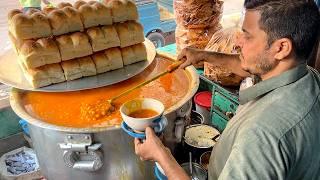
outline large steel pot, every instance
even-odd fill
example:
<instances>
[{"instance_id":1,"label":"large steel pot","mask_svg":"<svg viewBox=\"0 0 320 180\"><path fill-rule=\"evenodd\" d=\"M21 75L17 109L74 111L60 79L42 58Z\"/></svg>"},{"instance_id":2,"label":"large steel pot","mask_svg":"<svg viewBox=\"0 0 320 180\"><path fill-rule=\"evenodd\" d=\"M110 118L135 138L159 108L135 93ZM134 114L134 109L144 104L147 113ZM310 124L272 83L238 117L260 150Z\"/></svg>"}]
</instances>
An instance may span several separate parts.
<instances>
[{"instance_id":1,"label":"large steel pot","mask_svg":"<svg viewBox=\"0 0 320 180\"><path fill-rule=\"evenodd\" d=\"M86 180L109 179L113 180L126 179L140 180L143 179L153 179L152 163L147 162L143 162L135 155L134 150L133 139L122 131L120 127L90 128L76 128L62 127L47 123L36 118L32 114L28 114L21 100L24 93L24 90L13 89L11 93L10 101L12 108L19 116L27 121L30 125L30 132L34 148L38 157L41 170L44 176L51 180L74 180ZM185 70L190 74L190 85L189 90L185 97L176 104L165 111L165 115L170 122L165 131L166 144L173 148L177 142L176 131L177 119L182 118L189 114L191 110L191 102L190 100L197 90L199 83L199 78L194 67L189 67Z\"/></svg>"}]
</instances>

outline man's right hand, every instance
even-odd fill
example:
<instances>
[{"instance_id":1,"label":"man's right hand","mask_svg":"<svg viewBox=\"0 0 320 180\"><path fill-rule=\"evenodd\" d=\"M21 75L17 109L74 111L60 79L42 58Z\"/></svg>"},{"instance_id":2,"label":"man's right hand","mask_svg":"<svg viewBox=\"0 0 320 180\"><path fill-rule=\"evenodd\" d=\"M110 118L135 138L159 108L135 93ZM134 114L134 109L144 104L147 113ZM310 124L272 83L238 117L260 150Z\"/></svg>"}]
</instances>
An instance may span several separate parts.
<instances>
[{"instance_id":1,"label":"man's right hand","mask_svg":"<svg viewBox=\"0 0 320 180\"><path fill-rule=\"evenodd\" d=\"M179 69L184 69L186 67L190 65L194 65L197 68L203 67L203 63L205 58L204 59L204 54L203 52L198 50L194 48L186 47L180 53L177 58L179 60L184 61L184 63L180 65Z\"/></svg>"}]
</instances>

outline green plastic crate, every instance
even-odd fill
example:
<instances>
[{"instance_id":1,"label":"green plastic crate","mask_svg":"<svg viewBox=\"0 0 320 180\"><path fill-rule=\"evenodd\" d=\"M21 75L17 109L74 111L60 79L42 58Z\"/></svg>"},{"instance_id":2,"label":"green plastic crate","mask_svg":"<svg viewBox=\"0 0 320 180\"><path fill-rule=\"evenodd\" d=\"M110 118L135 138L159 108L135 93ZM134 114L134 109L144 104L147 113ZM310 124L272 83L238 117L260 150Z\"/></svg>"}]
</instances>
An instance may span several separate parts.
<instances>
[{"instance_id":1,"label":"green plastic crate","mask_svg":"<svg viewBox=\"0 0 320 180\"><path fill-rule=\"evenodd\" d=\"M227 120L218 114L218 112L213 111L211 114L211 120L213 125L221 132L224 130L228 122Z\"/></svg>"},{"instance_id":2,"label":"green plastic crate","mask_svg":"<svg viewBox=\"0 0 320 180\"><path fill-rule=\"evenodd\" d=\"M235 113L238 106L238 103L226 97L219 92L215 91L213 93L212 102L212 106L216 107L219 111L225 114L228 118L229 119L231 119Z\"/></svg>"},{"instance_id":3,"label":"green plastic crate","mask_svg":"<svg viewBox=\"0 0 320 180\"><path fill-rule=\"evenodd\" d=\"M200 81L199 90L202 91L211 91L213 96L212 97L210 115L212 125L216 127L220 130L218 131L223 131L227 124L229 119L234 115L239 104L238 93L237 89L232 89L220 86L220 85L208 79L204 76L200 74Z\"/></svg>"}]
</instances>

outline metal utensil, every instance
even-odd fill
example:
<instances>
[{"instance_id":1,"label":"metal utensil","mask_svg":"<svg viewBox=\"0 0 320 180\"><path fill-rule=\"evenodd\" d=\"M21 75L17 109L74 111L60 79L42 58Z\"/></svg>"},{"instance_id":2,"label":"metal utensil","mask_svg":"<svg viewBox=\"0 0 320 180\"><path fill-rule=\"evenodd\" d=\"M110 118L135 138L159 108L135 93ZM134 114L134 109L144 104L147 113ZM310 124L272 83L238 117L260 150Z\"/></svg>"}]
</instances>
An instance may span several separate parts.
<instances>
[{"instance_id":1,"label":"metal utensil","mask_svg":"<svg viewBox=\"0 0 320 180\"><path fill-rule=\"evenodd\" d=\"M193 174L192 165L193 167L192 162L192 154L193 153L189 152L189 165L191 180L193 176Z\"/></svg>"},{"instance_id":2,"label":"metal utensil","mask_svg":"<svg viewBox=\"0 0 320 180\"><path fill-rule=\"evenodd\" d=\"M112 98L113 99L98 101L97 103L89 105L85 105L87 106L83 108L87 111L85 111L85 118L89 118L88 120L92 119L90 118L94 118L98 119L108 114L114 110L113 102L117 99L118 99L145 85L150 83L159 78L167 74L172 72L178 68L183 62L184 61L178 61L168 67L167 70L157 75L150 79L139 84L138 85L127 90Z\"/></svg>"}]
</instances>

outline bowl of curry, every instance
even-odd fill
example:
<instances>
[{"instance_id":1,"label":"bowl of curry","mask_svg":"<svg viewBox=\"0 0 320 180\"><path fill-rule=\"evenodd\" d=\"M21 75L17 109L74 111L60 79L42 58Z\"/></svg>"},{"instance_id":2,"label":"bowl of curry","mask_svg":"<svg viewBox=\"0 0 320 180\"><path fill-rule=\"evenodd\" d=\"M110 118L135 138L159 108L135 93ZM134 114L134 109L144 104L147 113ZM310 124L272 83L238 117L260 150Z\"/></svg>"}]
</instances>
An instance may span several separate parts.
<instances>
[{"instance_id":1,"label":"bowl of curry","mask_svg":"<svg viewBox=\"0 0 320 180\"><path fill-rule=\"evenodd\" d=\"M155 99L149 98L137 98L139 99L134 99L129 101L125 103L120 107L120 111L123 121L131 128L136 131L141 131L139 132L145 131L146 127L152 127L156 126L164 112L164 105L159 101Z\"/></svg>"}]
</instances>

